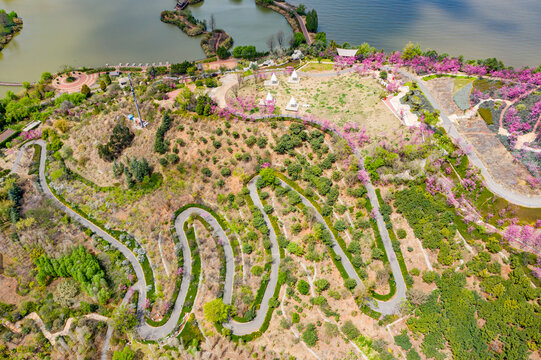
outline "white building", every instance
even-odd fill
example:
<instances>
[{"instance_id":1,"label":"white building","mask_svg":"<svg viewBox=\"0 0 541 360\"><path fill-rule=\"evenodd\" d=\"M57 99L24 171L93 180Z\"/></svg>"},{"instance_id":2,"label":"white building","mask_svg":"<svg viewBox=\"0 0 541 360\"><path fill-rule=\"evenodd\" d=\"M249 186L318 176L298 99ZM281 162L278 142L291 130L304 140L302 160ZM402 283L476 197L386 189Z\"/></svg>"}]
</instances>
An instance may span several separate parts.
<instances>
[{"instance_id":1,"label":"white building","mask_svg":"<svg viewBox=\"0 0 541 360\"><path fill-rule=\"evenodd\" d=\"M339 56L344 57L355 57L358 51L358 49L348 49L338 48L336 49Z\"/></svg>"},{"instance_id":2,"label":"white building","mask_svg":"<svg viewBox=\"0 0 541 360\"><path fill-rule=\"evenodd\" d=\"M299 77L296 71L294 70L288 80L288 83L291 83L298 84L300 81Z\"/></svg>"},{"instance_id":3,"label":"white building","mask_svg":"<svg viewBox=\"0 0 541 360\"><path fill-rule=\"evenodd\" d=\"M299 107L299 105L296 101L296 99L292 96L290 100L285 109L288 111L298 111Z\"/></svg>"},{"instance_id":4,"label":"white building","mask_svg":"<svg viewBox=\"0 0 541 360\"><path fill-rule=\"evenodd\" d=\"M122 88L128 85L129 81L130 80L126 77L123 77L118 79L119 84Z\"/></svg>"},{"instance_id":5,"label":"white building","mask_svg":"<svg viewBox=\"0 0 541 360\"><path fill-rule=\"evenodd\" d=\"M278 86L279 84L278 80L274 72L273 74L272 72L271 79L264 82L264 86Z\"/></svg>"},{"instance_id":6,"label":"white building","mask_svg":"<svg viewBox=\"0 0 541 360\"><path fill-rule=\"evenodd\" d=\"M274 101L274 99L272 95L269 90L265 99L261 99L261 102L260 100L259 105L266 105L273 101Z\"/></svg>"}]
</instances>

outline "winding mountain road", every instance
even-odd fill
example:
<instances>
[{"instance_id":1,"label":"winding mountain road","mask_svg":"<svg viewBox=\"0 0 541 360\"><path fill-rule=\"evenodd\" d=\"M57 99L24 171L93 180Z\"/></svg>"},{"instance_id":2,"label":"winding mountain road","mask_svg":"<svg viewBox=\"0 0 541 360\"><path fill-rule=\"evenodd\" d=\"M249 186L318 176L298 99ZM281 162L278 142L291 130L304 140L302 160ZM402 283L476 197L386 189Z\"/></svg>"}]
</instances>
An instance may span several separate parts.
<instances>
[{"instance_id":1,"label":"winding mountain road","mask_svg":"<svg viewBox=\"0 0 541 360\"><path fill-rule=\"evenodd\" d=\"M42 148L39 169L39 179L44 195L53 200L57 207L85 227L89 229L120 251L131 264L138 280L132 287L133 291L138 291L137 313L139 321L136 331L143 340L160 340L172 333L177 327L187 294L192 276L192 258L189 243L184 230L184 225L192 215L200 216L214 229L214 234L220 238L226 260L226 270L223 299L225 303L231 304L234 281L234 254L228 236L215 217L205 210L197 207L190 207L179 214L175 220L175 227L183 253L183 266L184 272L179 292L169 318L163 325L156 327L149 325L144 318L147 288L143 269L136 256L127 246L120 242L111 235L67 206L58 199L51 190L46 178L46 161L47 157L46 144L45 140L37 140L26 143L19 151L17 158L20 159L24 150L30 145L36 144ZM250 322L242 323L231 320L223 325L235 335L242 336L259 330L263 324L269 309L269 301L273 295L277 286L280 261L280 255L278 241L269 218L265 212L257 191L256 182L257 176L248 183L249 194L254 204L261 212L270 231L269 236L271 243L271 256L272 260L269 281L259 308L254 319ZM371 308L385 315L395 313L398 307L405 297L406 287L384 222L379 210L379 204L372 184L367 184L368 196L376 212L376 218L383 242L389 258L397 286L397 293L390 301L380 301L370 304ZM332 234L333 244L333 250L341 257L341 261L348 275L361 284L361 280L341 247ZM321 215L305 197L299 194L304 205L313 209L318 221L322 224L333 234ZM17 169L18 161L13 168Z\"/></svg>"}]
</instances>

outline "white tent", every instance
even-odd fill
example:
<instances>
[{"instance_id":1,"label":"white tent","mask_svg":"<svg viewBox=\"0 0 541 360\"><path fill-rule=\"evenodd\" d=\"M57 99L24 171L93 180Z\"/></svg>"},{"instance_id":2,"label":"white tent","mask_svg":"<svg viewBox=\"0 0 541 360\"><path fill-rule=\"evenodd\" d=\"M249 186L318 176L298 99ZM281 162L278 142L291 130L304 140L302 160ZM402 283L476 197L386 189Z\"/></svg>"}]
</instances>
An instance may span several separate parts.
<instances>
[{"instance_id":1,"label":"white tent","mask_svg":"<svg viewBox=\"0 0 541 360\"><path fill-rule=\"evenodd\" d=\"M266 96L266 98L261 100L259 103L259 105L266 105L271 102L275 100L274 99L272 95L269 90Z\"/></svg>"},{"instance_id":2,"label":"white tent","mask_svg":"<svg viewBox=\"0 0 541 360\"><path fill-rule=\"evenodd\" d=\"M348 49L338 48L336 49L339 56L344 57L355 57L358 51L358 49Z\"/></svg>"},{"instance_id":3,"label":"white tent","mask_svg":"<svg viewBox=\"0 0 541 360\"><path fill-rule=\"evenodd\" d=\"M289 102L286 107L286 110L289 111L298 111L299 107L299 105L296 101L294 97L292 96Z\"/></svg>"},{"instance_id":4,"label":"white tent","mask_svg":"<svg viewBox=\"0 0 541 360\"><path fill-rule=\"evenodd\" d=\"M299 77L296 71L294 70L291 75L288 81L290 83L299 83L300 81Z\"/></svg>"},{"instance_id":5,"label":"white tent","mask_svg":"<svg viewBox=\"0 0 541 360\"><path fill-rule=\"evenodd\" d=\"M278 79L275 74L276 73L272 73L271 78L270 80L264 82L264 85L267 86L278 86Z\"/></svg>"}]
</instances>

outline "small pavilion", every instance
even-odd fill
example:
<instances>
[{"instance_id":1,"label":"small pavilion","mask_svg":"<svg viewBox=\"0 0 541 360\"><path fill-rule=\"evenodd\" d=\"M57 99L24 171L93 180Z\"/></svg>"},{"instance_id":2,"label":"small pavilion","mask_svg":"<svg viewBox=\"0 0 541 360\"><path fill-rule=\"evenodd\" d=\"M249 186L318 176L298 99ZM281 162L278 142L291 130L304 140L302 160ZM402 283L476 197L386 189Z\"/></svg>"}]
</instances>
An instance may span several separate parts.
<instances>
[{"instance_id":1,"label":"small pavilion","mask_svg":"<svg viewBox=\"0 0 541 360\"><path fill-rule=\"evenodd\" d=\"M291 83L298 84L300 81L299 77L295 69L292 73L288 80L288 83Z\"/></svg>"},{"instance_id":2,"label":"small pavilion","mask_svg":"<svg viewBox=\"0 0 541 360\"><path fill-rule=\"evenodd\" d=\"M355 57L358 51L358 49L348 49L338 48L336 49L339 56L344 57Z\"/></svg>"},{"instance_id":3,"label":"small pavilion","mask_svg":"<svg viewBox=\"0 0 541 360\"><path fill-rule=\"evenodd\" d=\"M274 101L274 99L272 95L269 90L265 98L266 99L261 99L261 102L260 100L259 105L264 106L262 105L267 105L273 101Z\"/></svg>"},{"instance_id":4,"label":"small pavilion","mask_svg":"<svg viewBox=\"0 0 541 360\"><path fill-rule=\"evenodd\" d=\"M299 107L299 105L294 97L292 96L285 109L288 111L298 111Z\"/></svg>"},{"instance_id":5,"label":"small pavilion","mask_svg":"<svg viewBox=\"0 0 541 360\"><path fill-rule=\"evenodd\" d=\"M267 86L278 86L279 84L278 79L275 74L276 73L272 73L271 78L270 80L264 82L264 85Z\"/></svg>"}]
</instances>

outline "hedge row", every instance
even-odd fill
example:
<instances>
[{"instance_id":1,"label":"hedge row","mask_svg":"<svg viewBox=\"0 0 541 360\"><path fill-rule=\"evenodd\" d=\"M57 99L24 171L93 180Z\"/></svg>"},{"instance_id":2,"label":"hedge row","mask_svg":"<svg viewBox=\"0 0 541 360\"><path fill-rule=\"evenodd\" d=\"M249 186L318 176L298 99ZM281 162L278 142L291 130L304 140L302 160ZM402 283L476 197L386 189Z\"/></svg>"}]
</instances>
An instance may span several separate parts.
<instances>
[{"instance_id":1,"label":"hedge row","mask_svg":"<svg viewBox=\"0 0 541 360\"><path fill-rule=\"evenodd\" d=\"M190 208L199 208L206 211L212 215L216 219L219 224L224 230L226 233L229 229L229 227L222 217L217 214L213 209L203 204L191 203L183 206L176 211L175 210L173 223L178 216L184 211ZM230 242L234 254L236 257L239 253L239 244L235 237L232 241L230 238Z\"/></svg>"},{"instance_id":2,"label":"hedge row","mask_svg":"<svg viewBox=\"0 0 541 360\"><path fill-rule=\"evenodd\" d=\"M263 323L260 329L253 333L241 336L231 335L231 339L234 341L242 340L247 342L255 339L259 337L268 329L272 315L274 311L274 307L270 307L266 315ZM273 220L272 216L268 216L272 227L277 237L281 234L277 223L275 219ZM278 298L281 288L283 284L279 276L277 285L273 294L273 298ZM284 249L278 246L281 260L285 257ZM264 200L262 200L262 204L265 204Z\"/></svg>"},{"instance_id":3,"label":"hedge row","mask_svg":"<svg viewBox=\"0 0 541 360\"><path fill-rule=\"evenodd\" d=\"M280 173L275 171L275 175L282 180L292 188L302 195L315 207L317 211L321 214L321 209L318 204L311 201L306 195L303 189L297 184L291 180ZM333 262L337 268L344 280L348 279L349 277L341 261L337 259L338 256L333 249L332 246L327 246L330 255ZM324 218L327 225L331 231L333 230L332 226L328 224L328 219ZM337 241L343 250L345 248L345 244L341 244L341 243ZM301 210L304 205L301 202L300 206ZM347 251L344 251L346 254L347 256Z\"/></svg>"},{"instance_id":4,"label":"hedge row","mask_svg":"<svg viewBox=\"0 0 541 360\"><path fill-rule=\"evenodd\" d=\"M383 260L384 265L389 263L388 255L386 251L375 219L370 219L371 226L373 230L376 242L376 246L381 250L382 250L384 255ZM371 295L376 299L382 301L386 301L390 299L395 295L396 291L396 284L393 273L391 274L389 280L389 285L390 289L389 293L383 295L379 294L372 290ZM366 202L366 208L369 214L372 210L371 202Z\"/></svg>"},{"instance_id":5,"label":"hedge row","mask_svg":"<svg viewBox=\"0 0 541 360\"><path fill-rule=\"evenodd\" d=\"M395 250L396 257L397 257L402 275L404 279L409 275L401 249L398 246L398 251ZM388 233L392 243L398 241L393 229L392 222L386 222L387 228ZM380 207L385 203L382 198L380 189L376 189L376 193ZM412 287L406 282L407 289ZM394 251L394 246L393 249Z\"/></svg>"},{"instance_id":6,"label":"hedge row","mask_svg":"<svg viewBox=\"0 0 541 360\"><path fill-rule=\"evenodd\" d=\"M261 284L256 294L256 296L250 307L252 309L258 310L269 282L269 280L262 279ZM244 317L237 316L237 315L232 318L238 322L245 323L251 321ZM250 196L246 194L246 201L249 208L255 206ZM265 263L264 270L264 274L270 274L271 267L271 263ZM265 251L268 255L270 253L270 249L265 249ZM265 205L265 201L263 199L261 204ZM271 224L272 226L272 219ZM269 218L270 220L270 215Z\"/></svg>"}]
</instances>

